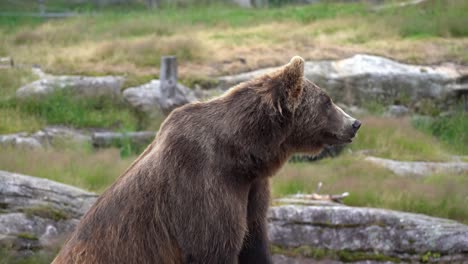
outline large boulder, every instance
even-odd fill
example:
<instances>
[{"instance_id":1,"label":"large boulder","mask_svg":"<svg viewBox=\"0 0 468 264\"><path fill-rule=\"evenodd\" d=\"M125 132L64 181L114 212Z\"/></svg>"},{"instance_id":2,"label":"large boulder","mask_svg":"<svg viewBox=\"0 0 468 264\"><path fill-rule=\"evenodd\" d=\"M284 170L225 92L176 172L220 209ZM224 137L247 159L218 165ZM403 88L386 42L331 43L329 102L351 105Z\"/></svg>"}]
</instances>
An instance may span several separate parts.
<instances>
[{"instance_id":1,"label":"large boulder","mask_svg":"<svg viewBox=\"0 0 468 264\"><path fill-rule=\"evenodd\" d=\"M164 98L160 88L160 80L153 80L148 83L135 87L128 88L124 90L123 95L124 100L130 104L133 107L142 112L146 113L161 112L165 113L170 112L171 108L166 110L167 106L171 106L170 108L175 105L180 106L197 100L193 91L186 87L180 84L176 84L174 94L169 98Z\"/></svg>"},{"instance_id":2,"label":"large boulder","mask_svg":"<svg viewBox=\"0 0 468 264\"><path fill-rule=\"evenodd\" d=\"M335 100L352 105L359 105L376 100L382 103L391 104L398 103L413 104L422 99L438 100L442 98L456 96L456 83L468 74L467 67L450 64L435 66L427 66L403 64L386 58L368 55L356 55L350 58L339 60L310 61L305 63L305 77L327 90ZM276 68L269 68L237 75L220 77L221 86L226 89L232 86L272 71Z\"/></svg>"},{"instance_id":3,"label":"large boulder","mask_svg":"<svg viewBox=\"0 0 468 264\"><path fill-rule=\"evenodd\" d=\"M42 97L49 95L59 90L64 90L71 93L71 94L86 97L103 97L101 96L117 99L121 97L121 89L124 82L124 78L119 76L106 76L98 77L76 76L58 76L46 75L45 77L21 87L17 90L16 95L19 98Z\"/></svg>"},{"instance_id":4,"label":"large boulder","mask_svg":"<svg viewBox=\"0 0 468 264\"><path fill-rule=\"evenodd\" d=\"M74 229L80 218L90 207L95 201L97 197L95 194L70 186L52 181L14 173L0 171L0 249L5 248L11 250L13 255L21 255L42 250L57 247L59 242Z\"/></svg>"},{"instance_id":5,"label":"large boulder","mask_svg":"<svg viewBox=\"0 0 468 264\"><path fill-rule=\"evenodd\" d=\"M323 201L310 201L300 194L275 201L275 206L270 208L268 217L269 223L269 237L273 254L274 263L331 263L354 262L358 263L441 262L464 263L468 261L468 226L450 220L431 217L418 214L406 213L382 209L354 207ZM14 173L0 171L0 249L8 249L12 256L22 256L38 252L52 252L75 227L81 217L97 199L97 195L80 189L52 181Z\"/></svg>"},{"instance_id":6,"label":"large boulder","mask_svg":"<svg viewBox=\"0 0 468 264\"><path fill-rule=\"evenodd\" d=\"M463 263L468 262L468 226L450 220L426 216L419 214L407 213L383 209L359 207L351 207L343 205L323 202L316 202L305 199L300 194L290 198L277 201L280 205L272 207L269 212L269 236L274 253L281 256L288 256L296 259L313 258L330 258L336 261L386 261L390 263L399 262L420 262L427 261L441 263ZM312 262L292 262L281 262L284 263L314 263Z\"/></svg>"}]
</instances>

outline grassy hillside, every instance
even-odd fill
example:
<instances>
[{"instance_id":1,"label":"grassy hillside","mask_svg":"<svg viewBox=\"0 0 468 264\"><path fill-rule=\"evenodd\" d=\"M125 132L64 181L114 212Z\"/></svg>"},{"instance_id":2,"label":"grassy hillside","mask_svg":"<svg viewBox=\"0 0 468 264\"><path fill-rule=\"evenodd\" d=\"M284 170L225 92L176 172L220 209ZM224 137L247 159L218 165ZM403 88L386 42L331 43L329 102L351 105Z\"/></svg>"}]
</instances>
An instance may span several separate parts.
<instances>
[{"instance_id":1,"label":"grassy hillside","mask_svg":"<svg viewBox=\"0 0 468 264\"><path fill-rule=\"evenodd\" d=\"M227 74L281 64L297 53L309 59L342 58L358 52L378 54L409 62L422 63L435 63L443 61L467 62L468 34L466 13L468 9L468 2L460 0L430 0L420 6L374 11L367 5L359 3L322 3L313 5L277 7L265 9L244 9L227 5L193 6L182 8L169 7L149 11L141 8L82 10L79 16L60 20L46 20L14 17L0 17L0 56L11 55L18 63L39 64L49 72L98 75L103 74L124 74L130 77L130 84L141 82L158 73L160 55L173 54L178 56L182 78L197 78Z\"/></svg>"}]
</instances>

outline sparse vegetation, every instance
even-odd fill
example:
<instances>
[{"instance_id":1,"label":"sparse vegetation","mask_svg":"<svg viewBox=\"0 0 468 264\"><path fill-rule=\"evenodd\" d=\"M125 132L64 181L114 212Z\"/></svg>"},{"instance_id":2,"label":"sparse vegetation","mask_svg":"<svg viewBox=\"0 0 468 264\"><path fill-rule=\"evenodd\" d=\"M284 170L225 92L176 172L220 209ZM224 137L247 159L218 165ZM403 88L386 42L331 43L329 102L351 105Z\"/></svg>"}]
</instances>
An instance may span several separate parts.
<instances>
[{"instance_id":1,"label":"sparse vegetation","mask_svg":"<svg viewBox=\"0 0 468 264\"><path fill-rule=\"evenodd\" d=\"M55 150L51 149L47 150L28 150L0 148L0 168L3 170L21 173L49 179L79 187L92 191L98 192L102 191L112 183L130 164L135 157L121 158L118 149L110 149L95 151L87 150L82 148L76 149Z\"/></svg>"},{"instance_id":2,"label":"sparse vegetation","mask_svg":"<svg viewBox=\"0 0 468 264\"><path fill-rule=\"evenodd\" d=\"M135 6L123 6L119 8L71 7L81 12L79 16L58 21L31 22L30 20L13 18L4 23L0 23L0 55L12 55L18 63L39 64L52 73L99 75L108 74L126 74L133 80L145 80L158 74L159 58L160 54L176 54L179 58L181 78L202 78L282 64L295 54L299 54L308 59L342 58L360 52L378 54L409 62L430 63L445 61L467 62L468 58L465 51L467 46L466 19L464 15L468 9L466 2L457 0L430 0L421 7L408 7L374 12L364 3L345 3L327 2L310 5L273 7L260 9L245 9L224 4L210 5L166 6L161 9L149 10ZM30 52L34 48L34 55Z\"/></svg>"},{"instance_id":3,"label":"sparse vegetation","mask_svg":"<svg viewBox=\"0 0 468 264\"><path fill-rule=\"evenodd\" d=\"M352 151L368 150L370 154L385 158L401 160L445 161L450 159L451 150L442 145L436 138L415 129L411 124L409 119L381 117L372 117L362 118L363 125L358 137L350 147Z\"/></svg>"},{"instance_id":4,"label":"sparse vegetation","mask_svg":"<svg viewBox=\"0 0 468 264\"><path fill-rule=\"evenodd\" d=\"M428 117L417 117L413 118L412 122L414 126L423 131L433 135L440 139L443 143L461 155L468 155L468 115L463 109L459 108L453 113L446 116L441 116L432 118Z\"/></svg>"},{"instance_id":5,"label":"sparse vegetation","mask_svg":"<svg viewBox=\"0 0 468 264\"><path fill-rule=\"evenodd\" d=\"M353 153L340 156L336 158L323 160L313 163L290 163L280 170L277 176L272 178L272 188L274 197L279 197L289 194L314 192L319 182L324 182L321 193L337 193L350 192L350 196L344 200L345 204L355 206L363 206L383 208L412 212L453 219L467 224L468 211L465 205L468 194L466 187L468 183L468 174L457 175L453 174L439 174L429 175L424 178L404 178L396 175L385 169L373 165L363 160L364 156L357 155Z\"/></svg>"},{"instance_id":6,"label":"sparse vegetation","mask_svg":"<svg viewBox=\"0 0 468 264\"><path fill-rule=\"evenodd\" d=\"M55 256L53 253L40 252L36 252L36 253L30 256L20 257L14 256L8 249L4 248L0 248L0 264L47 264L51 263Z\"/></svg>"},{"instance_id":7,"label":"sparse vegetation","mask_svg":"<svg viewBox=\"0 0 468 264\"><path fill-rule=\"evenodd\" d=\"M16 237L28 240L38 240L38 237L33 234L27 233L20 233L16 235L18 236Z\"/></svg>"},{"instance_id":8,"label":"sparse vegetation","mask_svg":"<svg viewBox=\"0 0 468 264\"><path fill-rule=\"evenodd\" d=\"M0 112L5 114L8 117L0 123L0 132L7 133L7 132L30 131L37 128L42 124L57 124L66 125L78 128L85 127L95 127L130 130L136 130L139 126L137 114L121 102L115 102L110 99L104 98L80 98L64 92L60 91L52 95L42 99L38 99L34 98L22 100L13 99L0 101ZM25 122L21 117L26 117L30 122Z\"/></svg>"},{"instance_id":9,"label":"sparse vegetation","mask_svg":"<svg viewBox=\"0 0 468 264\"><path fill-rule=\"evenodd\" d=\"M397 263L401 262L402 260L376 252L367 252L344 250L340 251L321 248L315 248L307 246L303 246L292 248L282 248L274 245L269 247L273 254L279 254L288 256L297 257L297 256L311 258L315 260L338 260L347 263L347 262L368 261L377 261Z\"/></svg>"},{"instance_id":10,"label":"sparse vegetation","mask_svg":"<svg viewBox=\"0 0 468 264\"><path fill-rule=\"evenodd\" d=\"M55 221L66 220L70 218L70 216L65 212L49 206L35 206L37 207L32 207L23 209L22 212L24 212L26 216L30 217L35 216L37 216L43 218L51 219Z\"/></svg>"},{"instance_id":11,"label":"sparse vegetation","mask_svg":"<svg viewBox=\"0 0 468 264\"><path fill-rule=\"evenodd\" d=\"M408 119L386 118L380 117L367 117L362 119L363 125L357 139L337 158L323 160L313 163L288 163L272 180L273 195L279 197L289 194L314 192L319 181L326 185L322 188L322 193L335 193L350 192L351 194L344 202L349 205L386 208L419 213L454 219L466 223L468 218L468 210L464 206L468 192L464 186L468 186L468 174L439 174L429 175L424 178L402 178L383 168L371 164L365 161L362 151L375 156L400 160L426 160L440 161L449 160L455 147L442 144L434 137L416 130ZM466 145L459 147L466 152Z\"/></svg>"}]
</instances>

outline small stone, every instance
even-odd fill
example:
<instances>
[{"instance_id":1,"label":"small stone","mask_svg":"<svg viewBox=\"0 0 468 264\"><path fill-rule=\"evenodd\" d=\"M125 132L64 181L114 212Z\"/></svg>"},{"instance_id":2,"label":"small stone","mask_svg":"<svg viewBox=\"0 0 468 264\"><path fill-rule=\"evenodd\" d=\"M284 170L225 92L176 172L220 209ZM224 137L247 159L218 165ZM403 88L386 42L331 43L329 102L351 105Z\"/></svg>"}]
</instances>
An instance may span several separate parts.
<instances>
[{"instance_id":1,"label":"small stone","mask_svg":"<svg viewBox=\"0 0 468 264\"><path fill-rule=\"evenodd\" d=\"M384 115L390 117L402 117L408 115L409 111L410 110L406 107L402 105L391 105L387 107L387 110Z\"/></svg>"}]
</instances>

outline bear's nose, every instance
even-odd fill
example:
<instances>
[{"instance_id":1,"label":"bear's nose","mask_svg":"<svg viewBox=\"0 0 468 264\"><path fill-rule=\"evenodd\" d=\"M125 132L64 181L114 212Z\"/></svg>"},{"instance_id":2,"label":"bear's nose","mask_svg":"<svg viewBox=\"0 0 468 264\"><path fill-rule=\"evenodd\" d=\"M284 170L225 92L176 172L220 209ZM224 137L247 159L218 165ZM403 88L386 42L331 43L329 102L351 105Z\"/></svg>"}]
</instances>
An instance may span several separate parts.
<instances>
[{"instance_id":1,"label":"bear's nose","mask_svg":"<svg viewBox=\"0 0 468 264\"><path fill-rule=\"evenodd\" d=\"M358 120L355 120L353 124L352 125L352 126L356 131L360 128L361 124L362 123Z\"/></svg>"}]
</instances>

